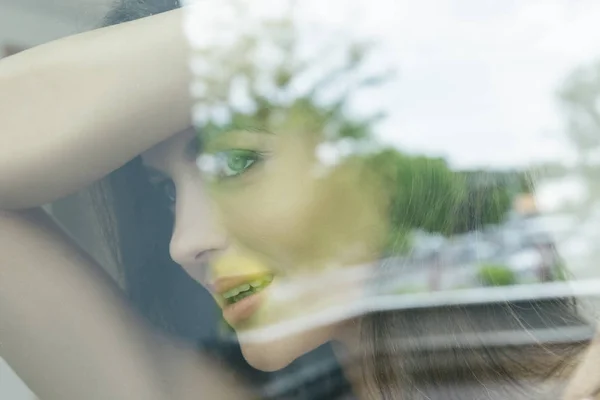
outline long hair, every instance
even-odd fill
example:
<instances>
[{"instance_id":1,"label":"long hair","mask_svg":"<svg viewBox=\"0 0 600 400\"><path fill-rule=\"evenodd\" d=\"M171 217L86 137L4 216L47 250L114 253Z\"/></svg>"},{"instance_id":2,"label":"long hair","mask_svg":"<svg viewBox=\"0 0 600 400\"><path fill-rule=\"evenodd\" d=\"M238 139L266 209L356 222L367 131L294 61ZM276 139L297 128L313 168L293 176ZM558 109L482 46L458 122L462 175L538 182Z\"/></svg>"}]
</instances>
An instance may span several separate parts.
<instances>
[{"instance_id":1,"label":"long hair","mask_svg":"<svg viewBox=\"0 0 600 400\"><path fill-rule=\"evenodd\" d=\"M521 379L534 376L550 377L565 368L581 348L576 344L549 349L539 342L519 347L490 346L482 342L477 346L466 345L460 338L470 334L475 336L513 327L523 327L530 322L524 315L543 315L541 326L553 328L549 321L578 324L582 322L571 299L562 299L542 305L530 302L474 307L448 307L440 309L373 313L361 318L361 353L358 360L367 394L374 399L426 399L435 390L452 382L468 379L483 382L488 378L513 384L508 387L517 388ZM196 341L213 335L218 313L209 294L172 261L168 249L174 220L165 198L153 188L138 157L105 178L94 188L96 209L103 215L101 227L118 263L122 268L122 276L127 295L137 310L153 324L166 332L185 339ZM105 27L145 17L180 7L179 0L120 0L102 22ZM238 349L221 347L227 361L256 383L266 381L266 375L257 372L246 365ZM421 339L435 333L443 333L452 340L436 347L427 346Z\"/></svg>"},{"instance_id":2,"label":"long hair","mask_svg":"<svg viewBox=\"0 0 600 400\"><path fill-rule=\"evenodd\" d=\"M449 399L482 398L510 398L517 395L519 399L540 399L542 395L556 394L557 388L547 385L561 379L573 368L578 356L588 341L585 337L547 343L535 336L537 332L558 331L562 328L585 327L585 321L578 315L573 299L554 299L542 301L527 301L469 306L448 306L432 309L373 313L362 319L360 360L363 383L370 398L391 400L440 398ZM497 385L495 397L488 394L492 385ZM465 386L470 386L471 394L465 396Z\"/></svg>"}]
</instances>

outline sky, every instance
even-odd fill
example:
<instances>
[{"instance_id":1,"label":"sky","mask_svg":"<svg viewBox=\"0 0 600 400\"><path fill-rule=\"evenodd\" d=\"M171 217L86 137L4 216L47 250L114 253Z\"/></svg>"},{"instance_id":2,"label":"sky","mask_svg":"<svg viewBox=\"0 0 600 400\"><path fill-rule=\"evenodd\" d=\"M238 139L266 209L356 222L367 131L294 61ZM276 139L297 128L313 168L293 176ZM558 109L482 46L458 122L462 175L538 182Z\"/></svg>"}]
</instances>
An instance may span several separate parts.
<instances>
[{"instance_id":1,"label":"sky","mask_svg":"<svg viewBox=\"0 0 600 400\"><path fill-rule=\"evenodd\" d=\"M315 28L319 23L329 30L341 32L349 39L376 38L381 47L371 66L374 71L392 67L398 72L398 78L381 90L365 92L354 105L362 112L387 110L389 117L376 131L382 141L406 151L445 157L456 168L481 167L519 167L542 161L567 160L572 157L561 136L563 120L555 94L572 69L600 58L600 2L596 0L330 0L296 0L296 21L307 27L302 33L307 49L323 47L327 35ZM204 43L226 43L249 23L287 12L286 1L252 0L244 19L232 18L221 3L187 0L198 5L186 25L189 37L201 47ZM216 26L221 38L208 34L210 25Z\"/></svg>"},{"instance_id":2,"label":"sky","mask_svg":"<svg viewBox=\"0 0 600 400\"><path fill-rule=\"evenodd\" d=\"M353 28L368 35L377 35L385 44L388 61L399 69L398 83L389 87L384 95L364 99L365 103L384 103L391 116L378 132L382 140L405 150L444 156L456 167L504 167L521 166L544 160L567 160L572 156L561 138L563 119L557 101L556 93L564 79L574 68L600 58L600 2L592 0L418 0L355 0L359 5L362 23Z\"/></svg>"},{"instance_id":3,"label":"sky","mask_svg":"<svg viewBox=\"0 0 600 400\"><path fill-rule=\"evenodd\" d=\"M383 45L380 64L394 66L399 72L397 81L378 92L364 95L358 103L359 108L376 110L384 107L390 116L377 132L381 140L405 151L445 157L453 168L516 168L557 161L569 164L576 157L564 138L564 118L559 105L557 93L565 79L574 69L600 60L600 0L329 0L326 4L318 0L303 0L310 12L333 25L346 25L347 31L357 37L376 37ZM577 177L564 180L539 183L536 196L540 209L547 211L558 210L564 201L581 200L586 193L585 184Z\"/></svg>"}]
</instances>

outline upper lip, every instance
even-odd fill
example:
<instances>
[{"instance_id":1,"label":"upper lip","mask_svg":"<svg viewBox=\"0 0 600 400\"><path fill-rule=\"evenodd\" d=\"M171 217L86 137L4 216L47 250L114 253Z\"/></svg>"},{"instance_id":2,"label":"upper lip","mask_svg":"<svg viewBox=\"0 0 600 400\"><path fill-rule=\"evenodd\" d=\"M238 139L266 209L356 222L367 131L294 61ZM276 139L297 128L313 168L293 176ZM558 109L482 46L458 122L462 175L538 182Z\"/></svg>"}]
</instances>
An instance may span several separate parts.
<instances>
[{"instance_id":1,"label":"upper lip","mask_svg":"<svg viewBox=\"0 0 600 400\"><path fill-rule=\"evenodd\" d=\"M211 290L215 293L221 295L226 292L243 284L252 282L258 278L260 278L265 276L269 274L260 274L243 275L220 278L211 283Z\"/></svg>"}]
</instances>

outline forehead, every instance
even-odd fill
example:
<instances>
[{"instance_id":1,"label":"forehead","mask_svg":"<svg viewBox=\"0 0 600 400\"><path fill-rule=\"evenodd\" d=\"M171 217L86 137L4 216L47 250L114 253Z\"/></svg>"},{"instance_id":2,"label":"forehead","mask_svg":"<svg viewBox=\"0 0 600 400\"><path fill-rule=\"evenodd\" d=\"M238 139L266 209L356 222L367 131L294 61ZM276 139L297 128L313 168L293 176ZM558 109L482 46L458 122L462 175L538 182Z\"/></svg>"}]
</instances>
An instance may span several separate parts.
<instances>
[{"instance_id":1,"label":"forehead","mask_svg":"<svg viewBox=\"0 0 600 400\"><path fill-rule=\"evenodd\" d=\"M183 157L189 158L190 157L194 158L198 149L197 135L194 129L190 128L172 136L164 141L158 144L141 154L141 157L144 165L155 169L162 170L168 169L168 164L174 160L180 159Z\"/></svg>"}]
</instances>

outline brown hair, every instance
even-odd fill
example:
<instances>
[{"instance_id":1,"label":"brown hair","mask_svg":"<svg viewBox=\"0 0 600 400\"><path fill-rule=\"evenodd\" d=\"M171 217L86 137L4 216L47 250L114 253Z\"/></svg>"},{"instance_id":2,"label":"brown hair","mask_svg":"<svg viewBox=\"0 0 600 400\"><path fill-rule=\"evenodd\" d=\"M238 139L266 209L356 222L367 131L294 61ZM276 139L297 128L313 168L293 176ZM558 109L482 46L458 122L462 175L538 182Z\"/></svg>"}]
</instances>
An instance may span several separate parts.
<instances>
[{"instance_id":1,"label":"brown hair","mask_svg":"<svg viewBox=\"0 0 600 400\"><path fill-rule=\"evenodd\" d=\"M362 378L370 399L422 399L437 398L436 393L444 393L444 399L463 399L465 382L479 382L471 388L473 398L483 398L490 384L500 384L496 390L503 391L506 399L511 392L537 399L541 390L558 390L547 385L554 378L564 378L573 368L586 344L591 329L578 312L574 299L557 298L543 300L487 303L456 306L445 306L389 312L375 312L363 318L361 326L361 354ZM560 332L572 332L573 328L579 329L579 336L565 334ZM549 332L554 337L544 338Z\"/></svg>"}]
</instances>

